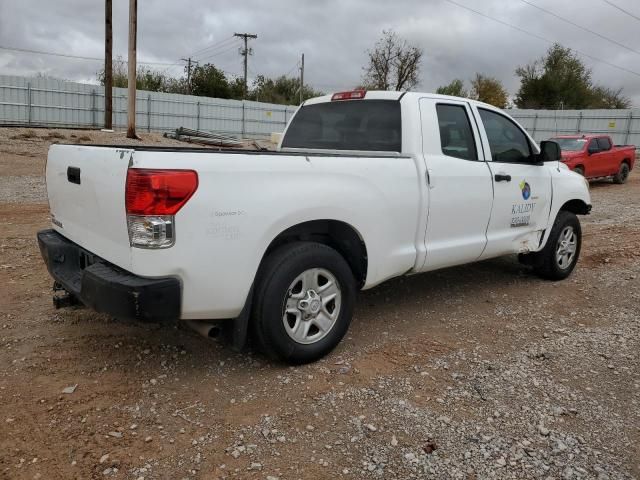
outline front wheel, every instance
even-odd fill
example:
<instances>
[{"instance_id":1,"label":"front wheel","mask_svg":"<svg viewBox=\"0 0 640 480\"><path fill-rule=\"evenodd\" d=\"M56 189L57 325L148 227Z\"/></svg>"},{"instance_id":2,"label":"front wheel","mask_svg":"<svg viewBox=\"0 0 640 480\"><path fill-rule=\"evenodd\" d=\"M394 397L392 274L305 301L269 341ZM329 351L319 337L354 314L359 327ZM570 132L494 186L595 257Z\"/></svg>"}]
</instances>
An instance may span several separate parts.
<instances>
[{"instance_id":1,"label":"front wheel","mask_svg":"<svg viewBox=\"0 0 640 480\"><path fill-rule=\"evenodd\" d=\"M578 260L581 249L581 228L580 223L577 217L574 213L567 211L560 211L557 216L546 244L543 250L534 254L532 261L535 270L541 277L552 280L561 280L567 278L573 270Z\"/></svg>"},{"instance_id":2,"label":"front wheel","mask_svg":"<svg viewBox=\"0 0 640 480\"><path fill-rule=\"evenodd\" d=\"M323 244L312 242L296 242L282 246L269 255L262 266L259 273L253 315L254 332L259 345L266 354L293 364L309 363L323 357L339 343L347 331L350 324L355 298L355 280L349 265L337 251Z\"/></svg>"},{"instance_id":3,"label":"front wheel","mask_svg":"<svg viewBox=\"0 0 640 480\"><path fill-rule=\"evenodd\" d=\"M627 181L630 171L629 166L626 162L621 164L618 172L613 178L614 183L619 184L623 184Z\"/></svg>"}]
</instances>

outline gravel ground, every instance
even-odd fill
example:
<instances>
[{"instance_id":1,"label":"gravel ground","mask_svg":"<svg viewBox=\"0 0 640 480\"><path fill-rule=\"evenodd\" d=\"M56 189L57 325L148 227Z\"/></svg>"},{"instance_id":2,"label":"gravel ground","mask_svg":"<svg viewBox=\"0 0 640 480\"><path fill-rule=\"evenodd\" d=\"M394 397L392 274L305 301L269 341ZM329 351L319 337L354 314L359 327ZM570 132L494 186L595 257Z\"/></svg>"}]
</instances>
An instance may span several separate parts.
<instances>
[{"instance_id":1,"label":"gravel ground","mask_svg":"<svg viewBox=\"0 0 640 480\"><path fill-rule=\"evenodd\" d=\"M634 172L626 185L592 184L593 214L583 218L584 240L581 261L570 279L555 284L540 280L510 257L391 281L359 295L354 321L347 337L331 356L314 364L295 368L274 364L255 352L235 353L223 345L202 338L180 324L163 325L122 322L81 309L54 311L50 303L50 281L33 240L37 230L48 226L47 206L36 196L46 149L9 161L0 142L0 187L11 186L19 195L0 198L4 234L0 246L0 331L0 478L99 478L404 479L640 479L640 177Z\"/></svg>"}]
</instances>

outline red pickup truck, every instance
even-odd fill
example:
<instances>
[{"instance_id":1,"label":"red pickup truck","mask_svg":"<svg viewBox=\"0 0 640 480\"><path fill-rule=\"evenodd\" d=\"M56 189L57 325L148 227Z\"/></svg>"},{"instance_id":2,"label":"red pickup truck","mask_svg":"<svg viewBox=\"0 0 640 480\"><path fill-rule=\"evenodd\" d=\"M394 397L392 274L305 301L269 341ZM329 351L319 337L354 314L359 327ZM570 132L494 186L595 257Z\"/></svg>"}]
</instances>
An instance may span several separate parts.
<instances>
[{"instance_id":1,"label":"red pickup truck","mask_svg":"<svg viewBox=\"0 0 640 480\"><path fill-rule=\"evenodd\" d=\"M549 139L560 144L562 161L572 170L590 179L612 177L615 183L624 184L635 164L635 145L613 145L611 138L605 135L564 135Z\"/></svg>"}]
</instances>

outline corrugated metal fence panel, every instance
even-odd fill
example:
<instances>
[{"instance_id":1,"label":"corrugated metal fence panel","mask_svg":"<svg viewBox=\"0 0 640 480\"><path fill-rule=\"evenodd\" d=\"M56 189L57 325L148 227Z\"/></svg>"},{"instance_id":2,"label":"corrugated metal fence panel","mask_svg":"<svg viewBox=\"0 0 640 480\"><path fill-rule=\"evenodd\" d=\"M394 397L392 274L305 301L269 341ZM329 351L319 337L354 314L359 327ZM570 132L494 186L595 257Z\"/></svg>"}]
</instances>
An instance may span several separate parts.
<instances>
[{"instance_id":1,"label":"corrugated metal fence panel","mask_svg":"<svg viewBox=\"0 0 640 480\"><path fill-rule=\"evenodd\" d=\"M181 126L254 138L268 137L272 132L281 132L297 107L264 103L191 96L156 92L138 91L136 102L136 122L139 131L171 131ZM104 124L104 89L100 86L39 77L31 78L0 75L0 125L16 124L61 127L102 128ZM623 110L521 110L508 110L538 142L559 134L592 133L610 134L616 143L640 144L640 109ZM127 123L127 89L113 88L113 123L115 128L124 129Z\"/></svg>"},{"instance_id":2,"label":"corrugated metal fence panel","mask_svg":"<svg viewBox=\"0 0 640 480\"><path fill-rule=\"evenodd\" d=\"M136 91L136 122L138 131L170 131L182 126L190 128L255 138L266 138L273 132L281 132L297 107L255 102L191 96L158 92ZM88 128L102 128L104 124L104 90L102 86L70 82L48 78L30 78L0 75L0 125L12 124L42 126ZM127 89L113 88L113 126L117 129L125 129L127 124Z\"/></svg>"},{"instance_id":3,"label":"corrugated metal fence panel","mask_svg":"<svg viewBox=\"0 0 640 480\"><path fill-rule=\"evenodd\" d=\"M0 121L11 124L19 124L28 123L29 119L28 104L29 100L28 82L25 78L13 76L0 76Z\"/></svg>"},{"instance_id":4,"label":"corrugated metal fence panel","mask_svg":"<svg viewBox=\"0 0 640 480\"><path fill-rule=\"evenodd\" d=\"M616 144L627 144L640 145L640 109L620 110L517 110L506 110L512 116L525 128L530 132L536 141L545 140L557 135L568 134L607 134L611 136Z\"/></svg>"}]
</instances>

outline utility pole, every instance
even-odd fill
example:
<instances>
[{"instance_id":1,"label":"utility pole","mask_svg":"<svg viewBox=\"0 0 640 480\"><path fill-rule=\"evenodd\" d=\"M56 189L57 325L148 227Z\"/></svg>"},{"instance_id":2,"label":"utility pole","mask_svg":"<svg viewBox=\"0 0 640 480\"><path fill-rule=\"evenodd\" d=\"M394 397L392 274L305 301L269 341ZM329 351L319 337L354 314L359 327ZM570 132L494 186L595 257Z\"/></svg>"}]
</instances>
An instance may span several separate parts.
<instances>
[{"instance_id":1,"label":"utility pole","mask_svg":"<svg viewBox=\"0 0 640 480\"><path fill-rule=\"evenodd\" d=\"M128 55L128 117L127 138L140 139L136 134L136 75L137 27L137 0L129 0L129 32Z\"/></svg>"},{"instance_id":2,"label":"utility pole","mask_svg":"<svg viewBox=\"0 0 640 480\"><path fill-rule=\"evenodd\" d=\"M301 57L300 78L300 103L301 105L304 101L304 54L303 52Z\"/></svg>"},{"instance_id":3,"label":"utility pole","mask_svg":"<svg viewBox=\"0 0 640 480\"><path fill-rule=\"evenodd\" d=\"M244 93L243 97L246 98L248 92L247 85L248 56L252 54L252 49L248 49L248 39L256 39L258 38L256 34L240 33L234 33L234 36L244 39L244 49L240 52L244 59Z\"/></svg>"},{"instance_id":4,"label":"utility pole","mask_svg":"<svg viewBox=\"0 0 640 480\"><path fill-rule=\"evenodd\" d=\"M113 49L112 34L112 0L105 0L105 63L104 70L105 76L104 80L105 102L105 107L104 128L109 130L112 129L112 88L113 84L112 77L112 53Z\"/></svg>"},{"instance_id":5,"label":"utility pole","mask_svg":"<svg viewBox=\"0 0 640 480\"><path fill-rule=\"evenodd\" d=\"M191 79L192 63L196 65L199 63L196 61L192 62L192 58L191 57L187 58L187 59L183 58L180 60L187 62L187 94L191 96Z\"/></svg>"}]
</instances>

